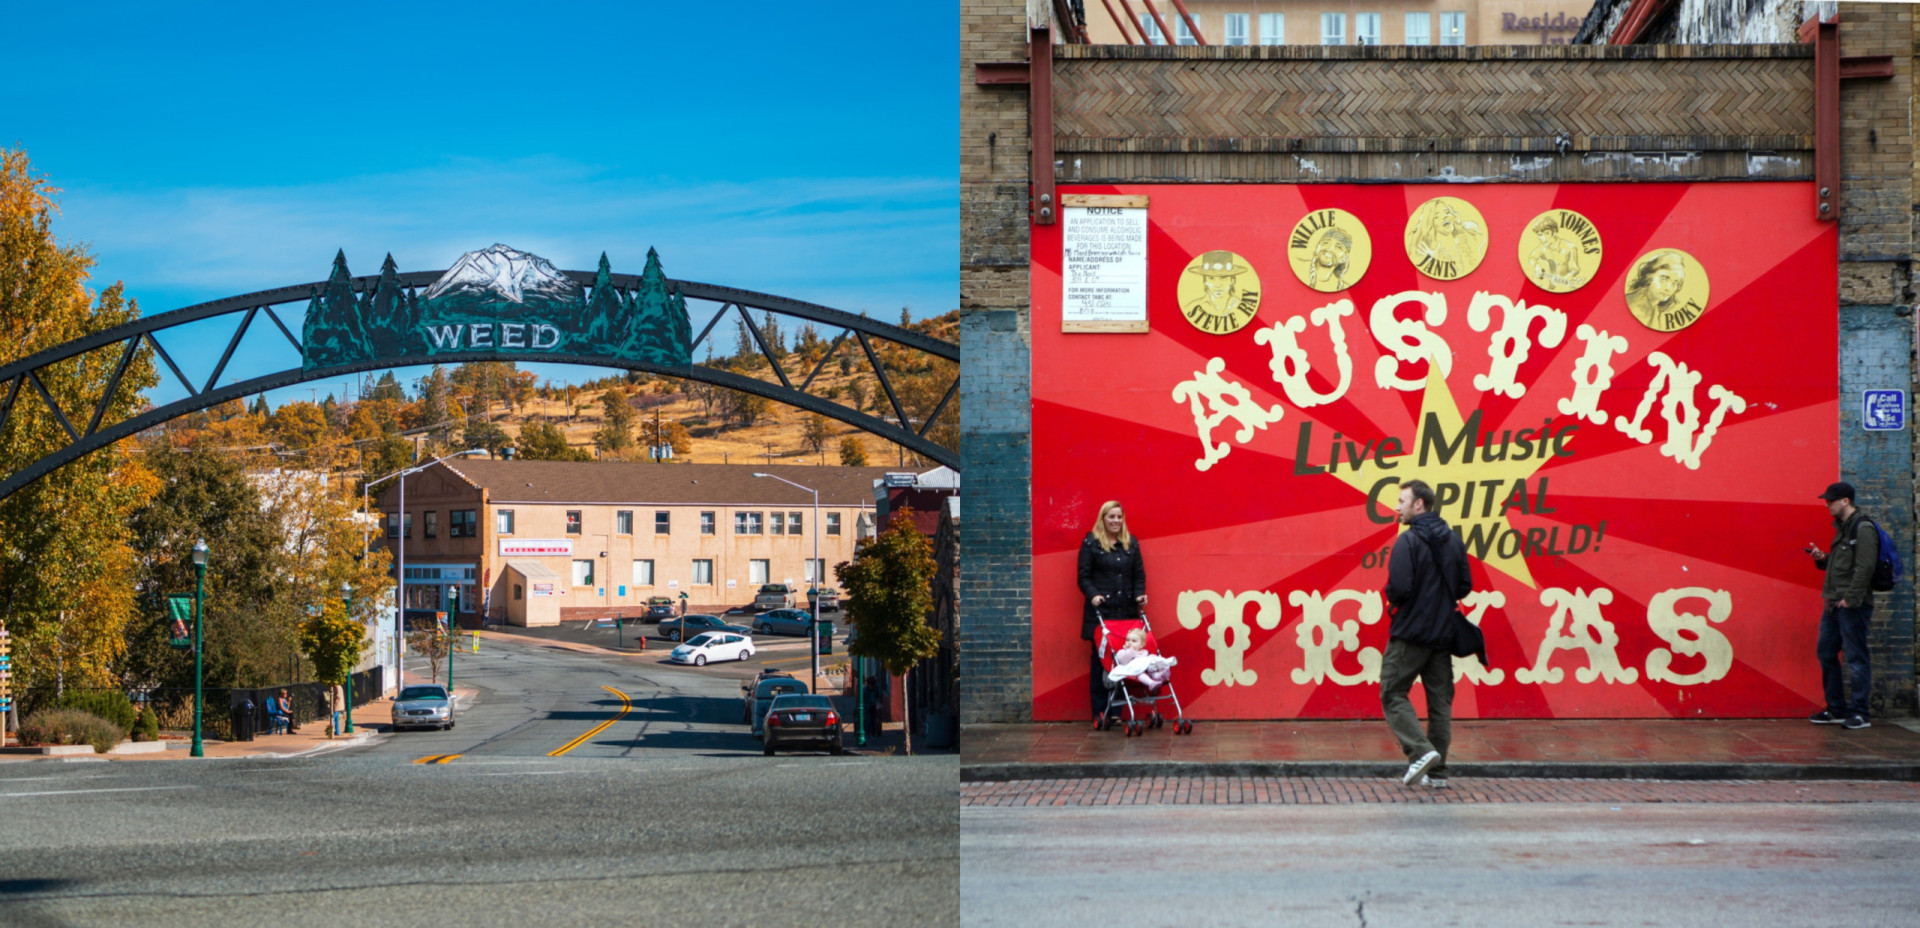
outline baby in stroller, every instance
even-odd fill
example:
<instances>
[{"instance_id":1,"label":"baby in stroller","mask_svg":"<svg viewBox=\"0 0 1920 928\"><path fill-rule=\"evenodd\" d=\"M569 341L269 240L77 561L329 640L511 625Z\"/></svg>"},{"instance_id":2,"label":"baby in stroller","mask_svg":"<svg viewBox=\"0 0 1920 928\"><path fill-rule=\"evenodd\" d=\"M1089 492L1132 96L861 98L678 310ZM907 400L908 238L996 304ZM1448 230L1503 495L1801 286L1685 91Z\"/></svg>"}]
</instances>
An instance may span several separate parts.
<instances>
[{"instance_id":1,"label":"baby in stroller","mask_svg":"<svg viewBox=\"0 0 1920 928\"><path fill-rule=\"evenodd\" d=\"M1159 689L1170 680L1173 661L1148 650L1145 628L1135 627L1127 633L1123 647L1115 653L1112 675L1117 678L1133 677L1149 692Z\"/></svg>"}]
</instances>

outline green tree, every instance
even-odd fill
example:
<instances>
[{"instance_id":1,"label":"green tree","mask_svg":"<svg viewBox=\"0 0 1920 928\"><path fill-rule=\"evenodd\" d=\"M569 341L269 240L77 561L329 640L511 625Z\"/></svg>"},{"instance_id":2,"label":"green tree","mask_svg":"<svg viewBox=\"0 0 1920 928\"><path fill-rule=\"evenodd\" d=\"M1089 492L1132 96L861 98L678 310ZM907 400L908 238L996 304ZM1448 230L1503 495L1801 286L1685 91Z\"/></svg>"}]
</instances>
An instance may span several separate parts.
<instances>
[{"instance_id":1,"label":"green tree","mask_svg":"<svg viewBox=\"0 0 1920 928\"><path fill-rule=\"evenodd\" d=\"M111 685L124 652L125 630L135 615L136 557L129 517L157 488L128 445L114 445L61 466L0 502L0 616L14 637L14 684L26 688ZM25 151L0 149L0 363L8 363L83 336L137 320L140 311L117 282L95 294L87 288L94 260L81 246L59 243L51 232L55 189L33 173ZM11 474L72 441L36 389L22 389L0 433L0 467ZM105 393L121 347L117 344L36 370L36 379L70 420L80 424ZM158 383L149 349L141 348L108 402L100 427L121 423L145 404L142 391Z\"/></svg>"},{"instance_id":2,"label":"green tree","mask_svg":"<svg viewBox=\"0 0 1920 928\"><path fill-rule=\"evenodd\" d=\"M404 389L391 370L385 372L376 380L369 374L362 384L362 399L381 400L403 403L407 398Z\"/></svg>"},{"instance_id":3,"label":"green tree","mask_svg":"<svg viewBox=\"0 0 1920 928\"><path fill-rule=\"evenodd\" d=\"M496 457L501 457L505 448L514 445L514 438L494 422L483 418L468 423L460 441L463 449L484 448L488 450Z\"/></svg>"},{"instance_id":4,"label":"green tree","mask_svg":"<svg viewBox=\"0 0 1920 928\"><path fill-rule=\"evenodd\" d=\"M604 425L594 433L594 444L603 452L622 452L633 445L633 428L637 417L623 389L609 388L599 397L604 411Z\"/></svg>"},{"instance_id":5,"label":"green tree","mask_svg":"<svg viewBox=\"0 0 1920 928\"><path fill-rule=\"evenodd\" d=\"M364 624L350 617L344 602L329 599L321 605L319 612L302 625L299 637L300 648L313 667L315 679L336 688L343 685L361 659L368 643ZM329 689L329 709L337 708L333 691Z\"/></svg>"},{"instance_id":6,"label":"green tree","mask_svg":"<svg viewBox=\"0 0 1920 928\"><path fill-rule=\"evenodd\" d=\"M570 446L564 433L554 424L536 420L525 423L522 427L519 438L518 453L521 458L528 460L580 461L591 460L591 456L583 450Z\"/></svg>"},{"instance_id":7,"label":"green tree","mask_svg":"<svg viewBox=\"0 0 1920 928\"><path fill-rule=\"evenodd\" d=\"M895 513L886 529L874 538L859 541L852 561L836 564L835 575L847 594L843 607L847 623L859 632L848 653L878 660L890 674L905 676L920 661L938 655L940 636L926 621L933 608L931 584L937 570L931 543L912 523L912 509L902 509ZM907 750L912 751L909 724Z\"/></svg>"},{"instance_id":8,"label":"green tree","mask_svg":"<svg viewBox=\"0 0 1920 928\"><path fill-rule=\"evenodd\" d=\"M839 445L839 461L842 466L868 466L868 458L864 445L856 436L846 436Z\"/></svg>"}]
</instances>

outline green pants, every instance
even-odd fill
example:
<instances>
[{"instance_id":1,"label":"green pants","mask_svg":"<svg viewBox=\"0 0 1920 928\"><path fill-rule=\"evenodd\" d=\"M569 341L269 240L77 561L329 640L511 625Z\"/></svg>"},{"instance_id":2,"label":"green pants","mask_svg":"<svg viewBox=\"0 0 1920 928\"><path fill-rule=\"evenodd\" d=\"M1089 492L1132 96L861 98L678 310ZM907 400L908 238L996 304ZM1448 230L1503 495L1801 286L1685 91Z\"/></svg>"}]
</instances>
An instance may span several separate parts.
<instances>
[{"instance_id":1,"label":"green pants","mask_svg":"<svg viewBox=\"0 0 1920 928\"><path fill-rule=\"evenodd\" d=\"M1452 657L1447 651L1430 648L1391 638L1384 656L1381 672L1382 701L1386 721L1410 761L1430 751L1438 751L1442 757L1427 768L1426 775L1438 778L1446 775L1446 758L1450 744L1453 686ZM1421 680L1427 699L1429 722L1424 735L1408 695L1416 677Z\"/></svg>"}]
</instances>

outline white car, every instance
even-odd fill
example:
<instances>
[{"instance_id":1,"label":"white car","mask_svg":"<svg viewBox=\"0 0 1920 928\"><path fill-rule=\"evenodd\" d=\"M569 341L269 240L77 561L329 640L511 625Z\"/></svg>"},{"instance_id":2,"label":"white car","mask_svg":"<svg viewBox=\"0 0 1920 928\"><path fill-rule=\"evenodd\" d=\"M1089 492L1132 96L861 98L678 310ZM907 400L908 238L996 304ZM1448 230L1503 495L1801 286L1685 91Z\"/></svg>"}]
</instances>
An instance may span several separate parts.
<instances>
[{"instance_id":1,"label":"white car","mask_svg":"<svg viewBox=\"0 0 1920 928\"><path fill-rule=\"evenodd\" d=\"M697 635L672 651L669 658L671 662L703 666L710 661L733 660L744 660L756 653L752 639L745 635L730 633L708 632Z\"/></svg>"}]
</instances>

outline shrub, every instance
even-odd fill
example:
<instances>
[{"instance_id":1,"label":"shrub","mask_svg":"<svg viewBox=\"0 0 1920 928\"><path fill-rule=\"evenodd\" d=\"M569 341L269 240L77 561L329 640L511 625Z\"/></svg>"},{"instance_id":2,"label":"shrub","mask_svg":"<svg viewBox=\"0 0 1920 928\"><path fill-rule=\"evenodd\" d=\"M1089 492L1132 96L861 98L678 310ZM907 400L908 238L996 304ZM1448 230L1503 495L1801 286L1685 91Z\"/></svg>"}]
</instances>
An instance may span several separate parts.
<instances>
[{"instance_id":1,"label":"shrub","mask_svg":"<svg viewBox=\"0 0 1920 928\"><path fill-rule=\"evenodd\" d=\"M33 714L22 722L18 734L23 743L41 745L91 744L97 753L105 753L121 740L124 732L113 722L90 713L75 709L48 709Z\"/></svg>"},{"instance_id":2,"label":"shrub","mask_svg":"<svg viewBox=\"0 0 1920 928\"><path fill-rule=\"evenodd\" d=\"M76 690L65 693L56 703L57 708L80 710L118 725L122 738L132 731L136 720L136 713L129 698L121 691L82 691Z\"/></svg>"},{"instance_id":3,"label":"shrub","mask_svg":"<svg viewBox=\"0 0 1920 928\"><path fill-rule=\"evenodd\" d=\"M132 733L135 741L149 742L159 740L159 726L157 717L150 707L144 706L140 708Z\"/></svg>"}]
</instances>

